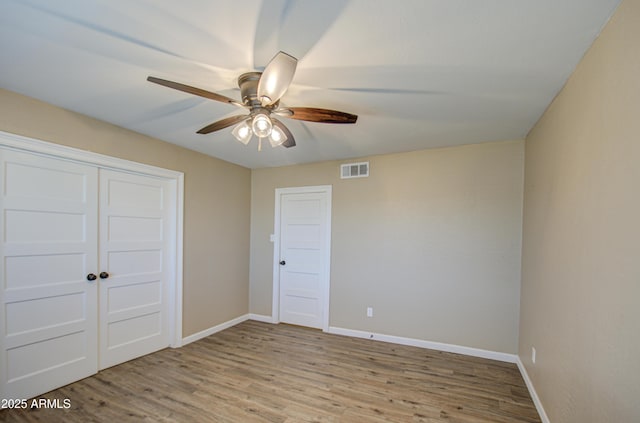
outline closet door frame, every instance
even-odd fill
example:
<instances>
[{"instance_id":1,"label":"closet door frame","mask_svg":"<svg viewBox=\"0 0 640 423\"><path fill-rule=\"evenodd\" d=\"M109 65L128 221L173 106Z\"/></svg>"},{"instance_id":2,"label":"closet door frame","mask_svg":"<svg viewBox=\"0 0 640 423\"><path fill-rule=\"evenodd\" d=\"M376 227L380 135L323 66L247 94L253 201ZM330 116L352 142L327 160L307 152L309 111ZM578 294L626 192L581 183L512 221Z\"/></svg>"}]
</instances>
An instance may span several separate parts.
<instances>
[{"instance_id":1,"label":"closet door frame","mask_svg":"<svg viewBox=\"0 0 640 423\"><path fill-rule=\"evenodd\" d=\"M184 197L184 174L180 172L135 162L36 139L0 131L0 147L4 148L33 153L95 166L101 169L108 169L164 178L170 182L171 194L175 199L175 218L174 226L175 241L170 255L172 259L170 264L172 277L169 286L169 315L170 347L177 348L183 346L182 331L183 268L183 219Z\"/></svg>"}]
</instances>

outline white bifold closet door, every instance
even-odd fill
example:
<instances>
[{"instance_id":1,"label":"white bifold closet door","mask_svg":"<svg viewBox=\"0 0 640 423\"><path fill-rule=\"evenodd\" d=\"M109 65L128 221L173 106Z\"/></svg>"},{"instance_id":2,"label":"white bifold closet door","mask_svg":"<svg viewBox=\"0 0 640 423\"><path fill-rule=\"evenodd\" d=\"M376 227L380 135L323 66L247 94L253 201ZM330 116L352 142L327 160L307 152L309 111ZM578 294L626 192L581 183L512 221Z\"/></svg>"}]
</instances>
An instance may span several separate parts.
<instances>
[{"instance_id":1,"label":"white bifold closet door","mask_svg":"<svg viewBox=\"0 0 640 423\"><path fill-rule=\"evenodd\" d=\"M27 398L95 373L98 365L97 299L98 291L97 281L89 282L85 277L98 269L98 237L97 224L98 201L96 193L98 169L90 166L24 153L0 150L2 157L2 251L2 346L2 398Z\"/></svg>"},{"instance_id":2,"label":"white bifold closet door","mask_svg":"<svg viewBox=\"0 0 640 423\"><path fill-rule=\"evenodd\" d=\"M107 170L100 170L100 196L99 209L100 219L99 254L100 272L108 272L108 279L99 279L99 309L100 369L108 367L163 348L169 345L168 313L168 277L166 264L171 246L168 236L170 224L169 220L172 200L167 191L166 180L145 176Z\"/></svg>"},{"instance_id":3,"label":"white bifold closet door","mask_svg":"<svg viewBox=\"0 0 640 423\"><path fill-rule=\"evenodd\" d=\"M167 279L164 263L170 247L167 240L169 218L172 217L166 179L102 169L95 166L34 154L0 149L1 166L0 183L3 192L0 198L2 238L0 259L2 323L0 330L0 369L2 376L1 392L3 398L28 398L96 373L100 369L158 350L169 345Z\"/></svg>"}]
</instances>

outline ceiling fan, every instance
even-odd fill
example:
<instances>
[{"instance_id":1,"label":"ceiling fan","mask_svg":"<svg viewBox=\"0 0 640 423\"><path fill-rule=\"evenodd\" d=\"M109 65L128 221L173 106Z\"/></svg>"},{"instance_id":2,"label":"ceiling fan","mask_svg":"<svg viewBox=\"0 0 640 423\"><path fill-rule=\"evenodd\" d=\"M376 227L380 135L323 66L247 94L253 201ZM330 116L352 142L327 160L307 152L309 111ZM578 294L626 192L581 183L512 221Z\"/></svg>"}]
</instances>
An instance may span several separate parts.
<instances>
[{"instance_id":1,"label":"ceiling fan","mask_svg":"<svg viewBox=\"0 0 640 423\"><path fill-rule=\"evenodd\" d=\"M249 114L232 116L209 124L196 132L200 134L206 134L236 125L231 133L243 144L248 144L254 134L259 138L258 150L261 150L262 138L268 138L273 147L281 145L288 148L296 145L294 137L285 125L273 115L304 121L324 123L351 124L356 122L357 116L352 114L334 110L305 107L281 107L280 100L293 80L297 64L297 59L283 52L279 52L269 62L263 72L250 72L240 75L238 79L238 85L241 91L242 101L240 102L226 96L191 86L150 76L146 79L154 83L209 99L226 103L249 110Z\"/></svg>"}]
</instances>

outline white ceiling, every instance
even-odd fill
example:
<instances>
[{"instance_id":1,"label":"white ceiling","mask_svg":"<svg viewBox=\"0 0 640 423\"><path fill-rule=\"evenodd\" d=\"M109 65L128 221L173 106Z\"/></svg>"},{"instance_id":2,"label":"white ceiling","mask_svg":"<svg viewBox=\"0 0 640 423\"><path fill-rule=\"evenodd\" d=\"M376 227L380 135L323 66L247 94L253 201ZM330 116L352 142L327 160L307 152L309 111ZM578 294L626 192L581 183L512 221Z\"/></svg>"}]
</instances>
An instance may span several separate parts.
<instances>
[{"instance_id":1,"label":"white ceiling","mask_svg":"<svg viewBox=\"0 0 640 423\"><path fill-rule=\"evenodd\" d=\"M614 10L619 0L241 0L0 0L0 87L14 91L209 155L252 168L348 158L453 145L524 138L562 86ZM289 149L265 147L258 153L255 138L247 147L235 141L229 128L205 136L195 132L210 122L243 112L233 106L200 98L145 81L149 75L192 85L239 99L236 78L243 72L262 69L279 49L299 58L298 71L281 104L335 109L360 115L356 125L331 125L282 119L296 138L297 146Z\"/></svg>"}]
</instances>

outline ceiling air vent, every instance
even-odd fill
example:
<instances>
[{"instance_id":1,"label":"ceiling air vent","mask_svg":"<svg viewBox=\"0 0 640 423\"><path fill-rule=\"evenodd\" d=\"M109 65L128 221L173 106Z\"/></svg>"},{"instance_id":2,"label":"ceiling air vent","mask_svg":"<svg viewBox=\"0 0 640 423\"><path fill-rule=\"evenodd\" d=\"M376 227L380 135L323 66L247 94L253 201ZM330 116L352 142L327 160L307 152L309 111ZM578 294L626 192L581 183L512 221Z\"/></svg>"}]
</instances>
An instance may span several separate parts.
<instances>
[{"instance_id":1,"label":"ceiling air vent","mask_svg":"<svg viewBox=\"0 0 640 423\"><path fill-rule=\"evenodd\" d=\"M358 163L350 163L341 165L341 179L353 178L368 177L369 175L369 162L362 162Z\"/></svg>"}]
</instances>

